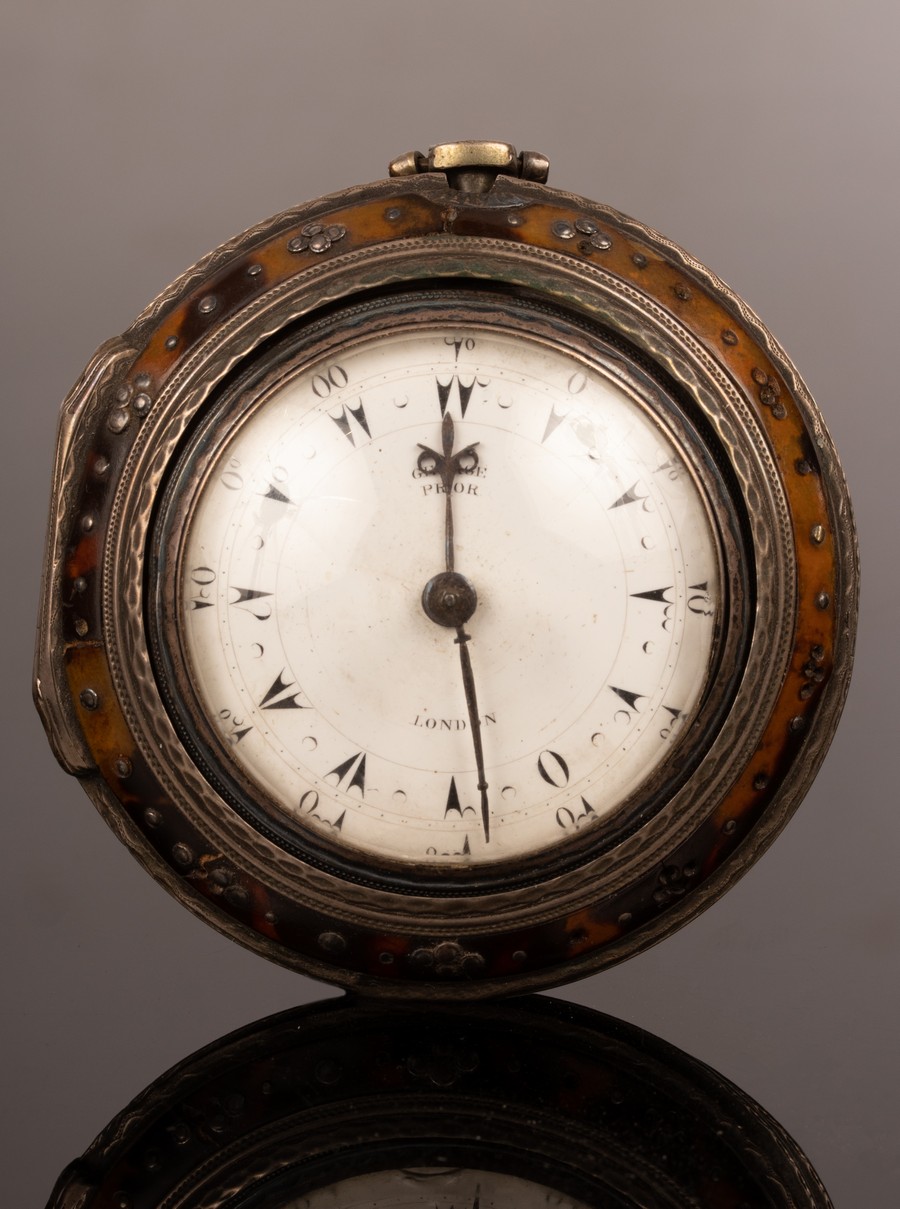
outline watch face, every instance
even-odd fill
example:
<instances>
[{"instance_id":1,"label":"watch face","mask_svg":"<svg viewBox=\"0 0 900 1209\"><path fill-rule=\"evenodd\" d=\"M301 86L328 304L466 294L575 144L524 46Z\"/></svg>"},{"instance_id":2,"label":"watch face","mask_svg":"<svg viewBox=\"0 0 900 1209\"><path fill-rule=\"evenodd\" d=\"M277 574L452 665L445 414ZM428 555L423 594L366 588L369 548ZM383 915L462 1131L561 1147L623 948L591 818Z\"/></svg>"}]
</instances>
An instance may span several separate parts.
<instances>
[{"instance_id":1,"label":"watch face","mask_svg":"<svg viewBox=\"0 0 900 1209\"><path fill-rule=\"evenodd\" d=\"M730 512L728 495L691 438L673 392L596 334L523 306L474 305L449 297L427 309L392 300L367 315L346 313L295 348L280 349L228 390L193 439L170 488L160 527L161 641L161 666L176 717L208 772L240 810L289 842L348 864L411 879L473 876L500 862L519 872L542 859L584 853L612 820L626 821L636 796L646 814L654 788L670 791L684 773L687 752L722 693L711 692L723 629L736 624L723 601L722 540L713 511Z\"/></svg>"}]
</instances>

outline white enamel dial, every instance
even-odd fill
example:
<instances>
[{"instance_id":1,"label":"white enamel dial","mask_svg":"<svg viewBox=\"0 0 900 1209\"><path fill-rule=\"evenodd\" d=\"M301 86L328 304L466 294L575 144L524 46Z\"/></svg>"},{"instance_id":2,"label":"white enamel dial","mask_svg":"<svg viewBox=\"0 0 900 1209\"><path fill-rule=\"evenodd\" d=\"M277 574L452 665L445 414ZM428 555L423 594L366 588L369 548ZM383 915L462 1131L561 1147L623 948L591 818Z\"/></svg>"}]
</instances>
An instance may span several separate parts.
<instances>
[{"instance_id":1,"label":"white enamel dial","mask_svg":"<svg viewBox=\"0 0 900 1209\"><path fill-rule=\"evenodd\" d=\"M484 325L455 330L427 325L350 342L337 354L284 374L255 400L208 467L181 550L179 614L193 692L247 782L256 787L270 812L357 860L378 856L414 867L477 866L545 852L607 819L664 762L690 724L708 682L721 596L718 545L705 496L664 422L609 372L554 344ZM478 602L462 626L436 622L423 605L423 589L452 564L457 586L473 588Z\"/></svg>"}]
</instances>

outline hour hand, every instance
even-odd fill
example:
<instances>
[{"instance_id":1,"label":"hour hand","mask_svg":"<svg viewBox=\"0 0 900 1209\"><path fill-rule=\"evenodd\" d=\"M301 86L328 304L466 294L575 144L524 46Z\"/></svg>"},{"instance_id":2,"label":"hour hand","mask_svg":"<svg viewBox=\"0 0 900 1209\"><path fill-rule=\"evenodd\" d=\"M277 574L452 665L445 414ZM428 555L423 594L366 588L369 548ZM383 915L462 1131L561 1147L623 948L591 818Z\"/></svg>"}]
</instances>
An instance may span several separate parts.
<instances>
[{"instance_id":1,"label":"hour hand","mask_svg":"<svg viewBox=\"0 0 900 1209\"><path fill-rule=\"evenodd\" d=\"M452 453L455 433L454 422L450 414L446 412L442 424L442 452L440 453L426 445L418 442L418 448L422 451L419 455L417 465L421 472L428 475L438 474L441 478L445 489L449 490L457 473L469 473L478 466L478 456L475 450L478 442L466 446L455 454Z\"/></svg>"}]
</instances>

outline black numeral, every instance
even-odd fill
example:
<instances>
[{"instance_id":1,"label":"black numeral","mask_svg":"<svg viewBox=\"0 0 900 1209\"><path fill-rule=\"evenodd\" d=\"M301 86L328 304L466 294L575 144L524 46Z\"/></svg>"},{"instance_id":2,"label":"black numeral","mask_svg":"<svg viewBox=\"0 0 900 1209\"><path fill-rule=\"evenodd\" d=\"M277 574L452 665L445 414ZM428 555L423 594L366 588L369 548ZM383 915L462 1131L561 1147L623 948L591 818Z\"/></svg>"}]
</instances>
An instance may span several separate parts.
<instances>
[{"instance_id":1,"label":"black numeral","mask_svg":"<svg viewBox=\"0 0 900 1209\"><path fill-rule=\"evenodd\" d=\"M287 504L292 504L293 502L287 494L274 482L270 482L266 491L258 493L264 498L275 502Z\"/></svg>"},{"instance_id":2,"label":"black numeral","mask_svg":"<svg viewBox=\"0 0 900 1209\"><path fill-rule=\"evenodd\" d=\"M356 753L346 760L325 774L326 778L333 776L336 778L336 784L347 792L354 788L359 790L361 797L365 795L365 783L366 753Z\"/></svg>"},{"instance_id":3,"label":"black numeral","mask_svg":"<svg viewBox=\"0 0 900 1209\"><path fill-rule=\"evenodd\" d=\"M663 707L670 716L671 720L668 725L660 730L660 737L665 740L669 739L675 731L683 718L683 712L679 709L663 705Z\"/></svg>"},{"instance_id":4,"label":"black numeral","mask_svg":"<svg viewBox=\"0 0 900 1209\"><path fill-rule=\"evenodd\" d=\"M454 349L454 361L458 362L460 351L464 349L469 352L474 351L475 345L475 340L471 337L465 337L449 336L444 338L444 344Z\"/></svg>"},{"instance_id":5,"label":"black numeral","mask_svg":"<svg viewBox=\"0 0 900 1209\"><path fill-rule=\"evenodd\" d=\"M670 586L664 588L635 593L630 594L633 597L670 605L675 603L668 598L666 594L674 590L674 586Z\"/></svg>"},{"instance_id":6,"label":"black numeral","mask_svg":"<svg viewBox=\"0 0 900 1209\"><path fill-rule=\"evenodd\" d=\"M689 587L689 592L695 594L688 597L688 609L693 613L705 616L713 616L714 608L710 594L708 582L703 582Z\"/></svg>"},{"instance_id":7,"label":"black numeral","mask_svg":"<svg viewBox=\"0 0 900 1209\"><path fill-rule=\"evenodd\" d=\"M303 704L300 699L302 693L297 683L289 679L287 669L284 669L276 678L259 703L261 709L296 709L311 708Z\"/></svg>"},{"instance_id":8,"label":"black numeral","mask_svg":"<svg viewBox=\"0 0 900 1209\"><path fill-rule=\"evenodd\" d=\"M331 830L341 831L345 820L346 810L342 811L336 819L330 820L319 812L320 803L318 791L310 790L302 795L299 801L299 807L301 814L309 815Z\"/></svg>"},{"instance_id":9,"label":"black numeral","mask_svg":"<svg viewBox=\"0 0 900 1209\"><path fill-rule=\"evenodd\" d=\"M259 620L266 620L270 618L272 613L272 605L263 598L271 597L272 593L259 590L230 586L228 591L237 595L228 603L233 607L241 608Z\"/></svg>"},{"instance_id":10,"label":"black numeral","mask_svg":"<svg viewBox=\"0 0 900 1209\"><path fill-rule=\"evenodd\" d=\"M549 784L557 788L561 788L568 784L569 778L569 768L563 757L553 751L545 750L540 755L537 762L538 773Z\"/></svg>"},{"instance_id":11,"label":"black numeral","mask_svg":"<svg viewBox=\"0 0 900 1209\"><path fill-rule=\"evenodd\" d=\"M475 386L486 387L490 381L473 376L470 382L465 382L455 373L446 383L436 378L436 384L441 416L447 412L455 386L459 402L461 419L465 417Z\"/></svg>"},{"instance_id":12,"label":"black numeral","mask_svg":"<svg viewBox=\"0 0 900 1209\"><path fill-rule=\"evenodd\" d=\"M661 626L667 632L671 629L672 616L674 608L674 601L669 598L667 594L675 591L674 586L630 594L634 598L647 600L664 605Z\"/></svg>"},{"instance_id":13,"label":"black numeral","mask_svg":"<svg viewBox=\"0 0 900 1209\"><path fill-rule=\"evenodd\" d=\"M627 705L630 710L636 713L638 712L638 708L637 704L638 700L643 699L646 695L633 692L617 687L610 685L610 689Z\"/></svg>"},{"instance_id":14,"label":"black numeral","mask_svg":"<svg viewBox=\"0 0 900 1209\"><path fill-rule=\"evenodd\" d=\"M560 411L555 402L548 417L543 435L541 439L541 443L546 442L556 429L567 419L568 413L568 409Z\"/></svg>"},{"instance_id":15,"label":"black numeral","mask_svg":"<svg viewBox=\"0 0 900 1209\"><path fill-rule=\"evenodd\" d=\"M471 854L471 850L468 835L466 835L464 841L462 849L453 852L445 851L439 854L437 848L431 847L426 848L426 856L433 856L441 855L446 857L463 855L467 856Z\"/></svg>"},{"instance_id":16,"label":"black numeral","mask_svg":"<svg viewBox=\"0 0 900 1209\"><path fill-rule=\"evenodd\" d=\"M333 389L342 389L348 385L349 378L345 370L340 365L333 365L324 372L313 377L311 385L313 392L318 398L323 399L328 398L331 394Z\"/></svg>"},{"instance_id":17,"label":"black numeral","mask_svg":"<svg viewBox=\"0 0 900 1209\"><path fill-rule=\"evenodd\" d=\"M331 419L355 448L361 439L359 431L360 429L364 432L367 438L371 439L371 434L361 399L357 408L352 407L347 404L342 405L340 415L329 414ZM351 424L351 417L355 422L355 426Z\"/></svg>"},{"instance_id":18,"label":"black numeral","mask_svg":"<svg viewBox=\"0 0 900 1209\"><path fill-rule=\"evenodd\" d=\"M570 807L561 807L556 812L556 824L565 831L572 829L578 829L587 823L595 821L597 817L596 813L583 796L581 800L583 810L577 814Z\"/></svg>"},{"instance_id":19,"label":"black numeral","mask_svg":"<svg viewBox=\"0 0 900 1209\"><path fill-rule=\"evenodd\" d=\"M677 459L673 458L666 461L656 468L654 473L661 474L665 474L670 481L677 481L680 477L684 470L683 464Z\"/></svg>"},{"instance_id":20,"label":"black numeral","mask_svg":"<svg viewBox=\"0 0 900 1209\"><path fill-rule=\"evenodd\" d=\"M235 717L229 709L223 709L219 711L219 716L226 729L226 740L233 745L237 745L254 727L246 724L244 719Z\"/></svg>"},{"instance_id":21,"label":"black numeral","mask_svg":"<svg viewBox=\"0 0 900 1209\"><path fill-rule=\"evenodd\" d=\"M641 483L636 481L632 486L609 506L610 510L614 508L625 506L629 504L642 501L648 497L648 493L640 491Z\"/></svg>"},{"instance_id":22,"label":"black numeral","mask_svg":"<svg viewBox=\"0 0 900 1209\"><path fill-rule=\"evenodd\" d=\"M242 489L243 485L243 477L240 471L240 460L233 458L229 460L226 468L220 476L220 482L227 489L236 491Z\"/></svg>"},{"instance_id":23,"label":"black numeral","mask_svg":"<svg viewBox=\"0 0 900 1209\"><path fill-rule=\"evenodd\" d=\"M475 814L475 808L470 806L462 807L460 801L454 777L451 777L451 779L444 816L445 820L449 815L456 815L461 819L464 815Z\"/></svg>"},{"instance_id":24,"label":"black numeral","mask_svg":"<svg viewBox=\"0 0 900 1209\"><path fill-rule=\"evenodd\" d=\"M194 587L195 594L189 600L191 609L196 610L211 607L212 601L208 598L211 594L211 586L217 577L214 570L204 565L193 569L190 574L190 579Z\"/></svg>"}]
</instances>

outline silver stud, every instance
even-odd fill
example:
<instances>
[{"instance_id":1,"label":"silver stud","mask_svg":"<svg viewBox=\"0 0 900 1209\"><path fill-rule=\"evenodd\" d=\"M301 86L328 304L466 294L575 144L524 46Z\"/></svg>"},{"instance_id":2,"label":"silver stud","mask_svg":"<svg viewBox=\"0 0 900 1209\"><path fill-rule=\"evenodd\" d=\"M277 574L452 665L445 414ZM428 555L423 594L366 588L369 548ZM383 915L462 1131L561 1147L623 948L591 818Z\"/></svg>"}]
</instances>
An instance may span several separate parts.
<instances>
[{"instance_id":1,"label":"silver stud","mask_svg":"<svg viewBox=\"0 0 900 1209\"><path fill-rule=\"evenodd\" d=\"M232 905L236 907L245 907L249 901L249 894L244 886L232 884L224 892L225 899Z\"/></svg>"},{"instance_id":2,"label":"silver stud","mask_svg":"<svg viewBox=\"0 0 900 1209\"><path fill-rule=\"evenodd\" d=\"M107 422L108 428L114 433L121 433L127 426L129 422L129 412L123 408L116 408L111 412Z\"/></svg>"}]
</instances>

